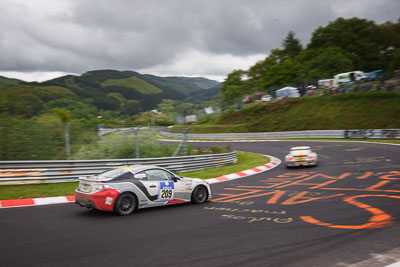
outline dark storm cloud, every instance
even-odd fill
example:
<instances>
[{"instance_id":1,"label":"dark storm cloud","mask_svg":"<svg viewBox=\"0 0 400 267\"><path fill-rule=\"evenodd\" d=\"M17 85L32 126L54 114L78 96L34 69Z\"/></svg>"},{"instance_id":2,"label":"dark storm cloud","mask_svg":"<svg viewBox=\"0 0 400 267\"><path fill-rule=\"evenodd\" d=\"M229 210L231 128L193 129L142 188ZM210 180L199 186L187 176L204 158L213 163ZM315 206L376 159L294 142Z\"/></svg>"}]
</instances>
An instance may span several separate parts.
<instances>
[{"instance_id":1,"label":"dark storm cloud","mask_svg":"<svg viewBox=\"0 0 400 267\"><path fill-rule=\"evenodd\" d=\"M60 71L78 73L93 69L110 68L117 69L150 70L159 68L165 70L169 67L180 66L176 71L172 69L170 73L187 69L182 75L195 73L213 75L229 72L233 59L249 58L253 55L267 55L271 49L280 47L283 39L291 29L304 44L308 42L313 31L319 26L323 26L340 16L345 17L359 17L374 20L378 23L397 20L396 10L400 10L400 0L390 0L376 1L368 0L297 0L292 1L286 0L273 1L261 0L242 1L238 0L112 0L67 0L63 1L41 0L0 0L0 71ZM218 60L229 61L225 67ZM201 60L203 55L212 62ZM194 65L194 59L200 62ZM213 65L207 69L207 65Z\"/></svg>"}]
</instances>

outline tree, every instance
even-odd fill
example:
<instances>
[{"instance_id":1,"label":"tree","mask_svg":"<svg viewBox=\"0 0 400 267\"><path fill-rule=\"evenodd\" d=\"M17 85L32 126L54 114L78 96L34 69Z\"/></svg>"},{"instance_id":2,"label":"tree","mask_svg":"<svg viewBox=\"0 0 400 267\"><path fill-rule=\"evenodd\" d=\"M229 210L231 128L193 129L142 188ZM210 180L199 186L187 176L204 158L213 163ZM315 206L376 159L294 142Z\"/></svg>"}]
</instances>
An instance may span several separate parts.
<instances>
[{"instance_id":1,"label":"tree","mask_svg":"<svg viewBox=\"0 0 400 267\"><path fill-rule=\"evenodd\" d=\"M244 95L246 92L245 82L242 80L242 76L246 74L247 73L242 70L235 70L229 74L225 80L221 89L224 97L223 100L225 102L234 102L234 100Z\"/></svg>"},{"instance_id":2,"label":"tree","mask_svg":"<svg viewBox=\"0 0 400 267\"><path fill-rule=\"evenodd\" d=\"M397 23L387 22L379 26L380 31L382 32L381 47L381 53L384 55L386 63L384 64L388 66L386 70L387 73L393 73L393 71L400 68L399 64L400 50L400 18Z\"/></svg>"},{"instance_id":3,"label":"tree","mask_svg":"<svg viewBox=\"0 0 400 267\"><path fill-rule=\"evenodd\" d=\"M167 114L171 114L173 113L175 109L176 101L175 101L171 99L163 99L161 103L157 105L160 112Z\"/></svg>"},{"instance_id":4,"label":"tree","mask_svg":"<svg viewBox=\"0 0 400 267\"><path fill-rule=\"evenodd\" d=\"M107 96L107 98L113 98L115 100L119 102L119 107L122 107L126 100L122 95L123 94L117 93L108 93Z\"/></svg>"},{"instance_id":5,"label":"tree","mask_svg":"<svg viewBox=\"0 0 400 267\"><path fill-rule=\"evenodd\" d=\"M388 65L387 72L391 74L394 72L392 71L399 70L400 68L400 49L395 49L395 52L394 50L393 55Z\"/></svg>"},{"instance_id":6,"label":"tree","mask_svg":"<svg viewBox=\"0 0 400 267\"><path fill-rule=\"evenodd\" d=\"M355 70L371 71L374 70L384 68L385 61L381 51L380 45L382 37L382 33L374 22L364 19L355 18L349 19L339 18L324 27L319 27L313 34L308 48L319 49L327 48L332 46L341 48L350 58L354 65Z\"/></svg>"},{"instance_id":7,"label":"tree","mask_svg":"<svg viewBox=\"0 0 400 267\"><path fill-rule=\"evenodd\" d=\"M282 86L289 85L296 82L298 78L299 70L299 66L296 60L295 60L291 58L287 58L280 63L273 66L264 79L264 88L267 88L273 86L278 87Z\"/></svg>"},{"instance_id":8,"label":"tree","mask_svg":"<svg viewBox=\"0 0 400 267\"><path fill-rule=\"evenodd\" d=\"M183 102L185 103L181 103L176 106L176 112L184 116L191 115L195 114L200 107L201 109L200 105L191 103L187 103Z\"/></svg>"},{"instance_id":9,"label":"tree","mask_svg":"<svg viewBox=\"0 0 400 267\"><path fill-rule=\"evenodd\" d=\"M58 100L53 100L45 104L45 111L54 109L55 108L60 108L65 109L69 111L73 117L78 118L89 118L97 116L98 112L96 108L92 105L83 101L79 101L70 99L56 99Z\"/></svg>"},{"instance_id":10,"label":"tree","mask_svg":"<svg viewBox=\"0 0 400 267\"><path fill-rule=\"evenodd\" d=\"M102 96L104 97L95 97L93 103L96 106L100 109L107 110L117 110L120 108L120 104L121 104L117 98L113 97L106 97Z\"/></svg>"},{"instance_id":11,"label":"tree","mask_svg":"<svg viewBox=\"0 0 400 267\"><path fill-rule=\"evenodd\" d=\"M302 62L301 67L299 78L302 80L315 80L332 77L336 74L339 73L353 70L353 63L350 56L344 51L338 47L331 46L323 49L308 49L302 52L297 59Z\"/></svg>"},{"instance_id":12,"label":"tree","mask_svg":"<svg viewBox=\"0 0 400 267\"><path fill-rule=\"evenodd\" d=\"M0 106L0 112L6 112L12 115L21 117L28 118L32 117L38 114L44 107L46 102L54 100L63 98L70 99L76 99L76 95L71 91L65 88L54 86L39 86L20 84L15 85L4 88L0 91L0 100L3 105Z\"/></svg>"},{"instance_id":13,"label":"tree","mask_svg":"<svg viewBox=\"0 0 400 267\"><path fill-rule=\"evenodd\" d=\"M294 58L301 52L303 48L300 41L294 37L295 35L296 34L292 31L290 31L287 36L284 40L282 44L284 48L282 51L283 58Z\"/></svg>"},{"instance_id":14,"label":"tree","mask_svg":"<svg viewBox=\"0 0 400 267\"><path fill-rule=\"evenodd\" d=\"M311 41L304 50L299 40L295 38L294 32L290 31L282 43L283 49L272 49L269 56L264 60L258 62L247 70L236 70L229 74L222 87L224 103L231 103L239 97L254 91L270 91L284 85L292 85L297 86L305 81L331 78L336 74L355 70L359 70L367 72L380 69L385 69L387 74L393 74L393 70L400 68L400 18L397 23L387 22L381 25L377 25L372 21L357 18L347 19L340 18L314 31ZM241 79L245 73L250 79Z\"/></svg>"},{"instance_id":15,"label":"tree","mask_svg":"<svg viewBox=\"0 0 400 267\"><path fill-rule=\"evenodd\" d=\"M70 122L71 120L71 115L69 111L65 109L59 108L54 108L53 111L54 115L58 118L63 122Z\"/></svg>"},{"instance_id":16,"label":"tree","mask_svg":"<svg viewBox=\"0 0 400 267\"><path fill-rule=\"evenodd\" d=\"M123 107L121 111L121 114L125 115L129 115L131 116L137 114L142 111L142 107L140 102L136 100L127 100Z\"/></svg>"}]
</instances>

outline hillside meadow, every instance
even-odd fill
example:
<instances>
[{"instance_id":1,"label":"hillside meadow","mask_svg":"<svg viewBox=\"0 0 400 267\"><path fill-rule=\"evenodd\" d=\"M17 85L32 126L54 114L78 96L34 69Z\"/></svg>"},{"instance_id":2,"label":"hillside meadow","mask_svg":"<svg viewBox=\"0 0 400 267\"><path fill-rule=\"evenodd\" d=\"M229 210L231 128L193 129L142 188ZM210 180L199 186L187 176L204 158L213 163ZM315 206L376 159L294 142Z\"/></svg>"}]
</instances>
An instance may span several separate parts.
<instances>
[{"instance_id":1,"label":"hillside meadow","mask_svg":"<svg viewBox=\"0 0 400 267\"><path fill-rule=\"evenodd\" d=\"M351 93L339 95L312 97L304 97L296 99L289 99L281 101L274 101L267 103L257 103L246 105L240 110L236 110L232 109L218 116L208 116L204 118L197 124L193 126L190 133L217 133L240 132L264 132L287 131L312 130L345 129L380 129L400 128L400 92L381 92L371 92ZM179 132L184 127L175 127L172 131Z\"/></svg>"}]
</instances>

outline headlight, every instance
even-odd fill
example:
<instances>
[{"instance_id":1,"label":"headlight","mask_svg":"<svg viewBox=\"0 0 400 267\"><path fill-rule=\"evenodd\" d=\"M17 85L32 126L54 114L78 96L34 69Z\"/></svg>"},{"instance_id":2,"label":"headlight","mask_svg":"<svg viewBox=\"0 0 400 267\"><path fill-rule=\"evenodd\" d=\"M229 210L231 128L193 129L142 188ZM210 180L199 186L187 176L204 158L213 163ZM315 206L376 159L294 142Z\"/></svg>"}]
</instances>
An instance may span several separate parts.
<instances>
[{"instance_id":1,"label":"headlight","mask_svg":"<svg viewBox=\"0 0 400 267\"><path fill-rule=\"evenodd\" d=\"M112 186L105 184L95 184L94 187L95 190L98 191L104 191L110 188Z\"/></svg>"}]
</instances>

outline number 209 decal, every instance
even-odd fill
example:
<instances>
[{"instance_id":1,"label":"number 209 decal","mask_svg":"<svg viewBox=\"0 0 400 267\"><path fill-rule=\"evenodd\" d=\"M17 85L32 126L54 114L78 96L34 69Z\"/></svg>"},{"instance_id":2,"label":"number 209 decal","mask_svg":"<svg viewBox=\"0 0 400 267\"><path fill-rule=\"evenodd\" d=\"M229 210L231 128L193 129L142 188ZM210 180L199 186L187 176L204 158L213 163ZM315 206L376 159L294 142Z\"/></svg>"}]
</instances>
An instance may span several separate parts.
<instances>
[{"instance_id":1,"label":"number 209 decal","mask_svg":"<svg viewBox=\"0 0 400 267\"><path fill-rule=\"evenodd\" d=\"M158 201L164 201L173 200L174 196L174 183L172 182L168 182L160 182L159 187Z\"/></svg>"}]
</instances>

